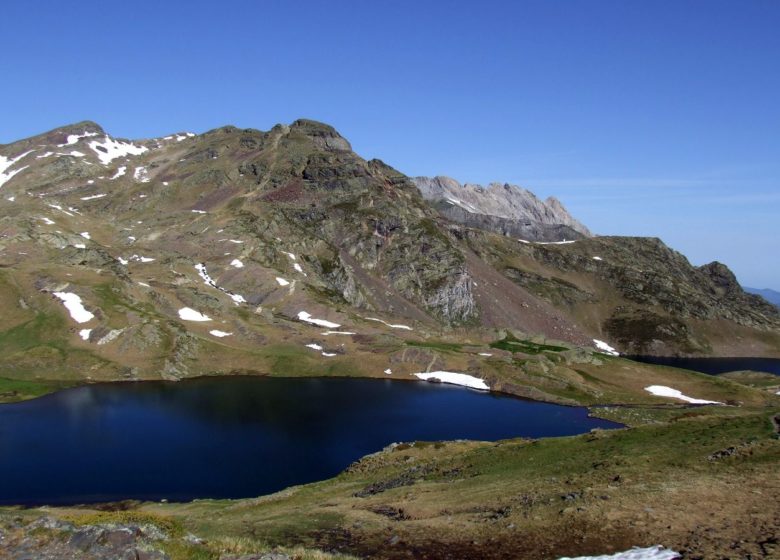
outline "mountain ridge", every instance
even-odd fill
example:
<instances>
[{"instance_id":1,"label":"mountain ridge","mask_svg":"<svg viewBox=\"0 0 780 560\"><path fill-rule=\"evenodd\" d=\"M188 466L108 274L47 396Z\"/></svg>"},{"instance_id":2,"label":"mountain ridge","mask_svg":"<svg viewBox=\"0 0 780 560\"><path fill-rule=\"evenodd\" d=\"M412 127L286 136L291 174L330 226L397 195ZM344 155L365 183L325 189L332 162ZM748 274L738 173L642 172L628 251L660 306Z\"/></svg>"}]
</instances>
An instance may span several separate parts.
<instances>
[{"instance_id":1,"label":"mountain ridge","mask_svg":"<svg viewBox=\"0 0 780 560\"><path fill-rule=\"evenodd\" d=\"M682 256L652 238L588 237L581 233L577 239L537 241L459 221L424 199L413 180L377 159L363 160L333 126L302 119L264 131L223 126L198 135L188 132L140 140L115 139L89 120L0 146L5 175L0 191L0 304L8 317L8 327L0 333L0 375L21 376L32 367L58 368L62 375L102 378L179 377L229 371L364 371L379 375L387 368L400 377L434 367L472 371L500 386L528 365L525 361L496 364L478 353L466 358L423 345L430 338L469 340L478 347L506 334L593 349L595 338L626 352L691 355L779 355L780 318L776 308L743 293L728 269L716 264L696 269ZM91 318L78 324L58 294L77 299ZM529 383L551 399L564 398L562 392L525 373ZM331 335L313 327L326 324L350 334Z\"/></svg>"},{"instance_id":2,"label":"mountain ridge","mask_svg":"<svg viewBox=\"0 0 780 560\"><path fill-rule=\"evenodd\" d=\"M570 214L556 197L548 197L544 202L527 189L506 183L491 183L486 186L467 183L462 185L454 179L444 176L437 176L432 178L416 176L413 180L425 199L438 204L440 210L451 218L464 224L478 226L478 218L474 217L470 219L457 209L476 215L491 216L517 225L513 228L509 228L505 225L501 229L515 235L524 231L528 234L530 241L561 241L566 239L548 235L549 226L557 226L567 228L562 234L568 233L571 238L592 237L591 232ZM494 225L490 230L497 231Z\"/></svg>"}]
</instances>

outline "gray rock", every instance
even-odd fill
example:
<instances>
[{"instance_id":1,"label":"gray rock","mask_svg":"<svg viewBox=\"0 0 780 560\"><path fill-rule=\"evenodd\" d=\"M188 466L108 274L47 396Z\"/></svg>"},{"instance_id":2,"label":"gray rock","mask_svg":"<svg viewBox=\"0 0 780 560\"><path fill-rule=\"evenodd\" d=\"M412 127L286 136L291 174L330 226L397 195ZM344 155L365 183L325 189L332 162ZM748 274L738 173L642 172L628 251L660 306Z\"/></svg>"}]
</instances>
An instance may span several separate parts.
<instances>
[{"instance_id":1,"label":"gray rock","mask_svg":"<svg viewBox=\"0 0 780 560\"><path fill-rule=\"evenodd\" d=\"M566 226L558 231L559 236L572 235L576 238L592 236L590 231L582 224L571 216L557 198L551 197L544 201L538 198L531 192L518 186L508 184L492 183L486 187L474 184L461 184L457 181L448 177L438 176L433 178L417 177L412 179L425 199L431 201L441 201L446 205L457 207L470 214L501 218L519 225L527 225L526 231L519 227L512 235L518 235L525 231L527 235L549 235L553 233L547 226ZM461 211L453 215L466 219ZM498 227L502 222L496 222L493 227ZM503 227L511 227L505 223Z\"/></svg>"}]
</instances>

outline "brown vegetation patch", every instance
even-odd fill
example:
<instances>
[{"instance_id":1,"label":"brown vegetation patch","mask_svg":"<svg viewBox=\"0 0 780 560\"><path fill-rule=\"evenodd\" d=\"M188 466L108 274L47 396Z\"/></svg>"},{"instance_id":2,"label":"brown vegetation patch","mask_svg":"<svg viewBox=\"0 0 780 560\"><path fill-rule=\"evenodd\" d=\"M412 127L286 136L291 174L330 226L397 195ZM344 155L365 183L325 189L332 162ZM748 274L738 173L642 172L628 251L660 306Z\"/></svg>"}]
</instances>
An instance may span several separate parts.
<instances>
[{"instance_id":1,"label":"brown vegetation patch","mask_svg":"<svg viewBox=\"0 0 780 560\"><path fill-rule=\"evenodd\" d=\"M264 195L261 199L266 202L277 202L286 203L298 201L303 197L305 193L301 179L293 179L283 186L272 191Z\"/></svg>"}]
</instances>

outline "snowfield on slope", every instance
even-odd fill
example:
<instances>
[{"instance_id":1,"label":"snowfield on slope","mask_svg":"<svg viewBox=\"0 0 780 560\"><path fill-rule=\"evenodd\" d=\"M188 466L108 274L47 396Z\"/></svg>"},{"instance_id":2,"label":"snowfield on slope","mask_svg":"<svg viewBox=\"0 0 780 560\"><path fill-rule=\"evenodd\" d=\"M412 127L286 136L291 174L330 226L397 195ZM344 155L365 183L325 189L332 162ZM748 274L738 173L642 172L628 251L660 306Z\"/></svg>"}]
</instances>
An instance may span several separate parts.
<instances>
[{"instance_id":1,"label":"snowfield on slope","mask_svg":"<svg viewBox=\"0 0 780 560\"><path fill-rule=\"evenodd\" d=\"M15 158L8 158L4 156L0 156L0 186L4 185L7 182L15 175L27 168L27 165L13 171L6 171L12 166L34 151L34 149L21 154Z\"/></svg>"},{"instance_id":2,"label":"snowfield on slope","mask_svg":"<svg viewBox=\"0 0 780 560\"><path fill-rule=\"evenodd\" d=\"M89 147L96 153L98 158L103 165L108 165L114 159L131 155L140 155L149 150L145 147L118 141L106 136L102 142L97 140L89 142Z\"/></svg>"},{"instance_id":3,"label":"snowfield on slope","mask_svg":"<svg viewBox=\"0 0 780 560\"><path fill-rule=\"evenodd\" d=\"M484 380L467 374L441 371L418 373L412 374L420 379L425 380L437 379L443 383L458 385L481 390L489 390L489 387Z\"/></svg>"},{"instance_id":4,"label":"snowfield on slope","mask_svg":"<svg viewBox=\"0 0 780 560\"><path fill-rule=\"evenodd\" d=\"M645 388L646 391L656 396L675 398L693 404L717 404L721 405L725 403L717 401L713 401L689 397L683 394L678 390L665 386L653 385Z\"/></svg>"},{"instance_id":5,"label":"snowfield on slope","mask_svg":"<svg viewBox=\"0 0 780 560\"><path fill-rule=\"evenodd\" d=\"M81 297L74 293L64 292L54 292L53 295L62 301L65 306L68 310L72 318L78 323L84 323L88 322L94 318L94 314L85 309L82 303Z\"/></svg>"},{"instance_id":6,"label":"snowfield on slope","mask_svg":"<svg viewBox=\"0 0 780 560\"><path fill-rule=\"evenodd\" d=\"M331 329L338 328L342 325L325 320L313 318L308 312L304 311L300 311L297 316L298 319L305 322L319 326Z\"/></svg>"},{"instance_id":7,"label":"snowfield on slope","mask_svg":"<svg viewBox=\"0 0 780 560\"><path fill-rule=\"evenodd\" d=\"M397 329L408 330L410 331L414 329L406 325L400 324L391 324L383 320L378 318L369 317L365 320L379 322L391 328Z\"/></svg>"},{"instance_id":8,"label":"snowfield on slope","mask_svg":"<svg viewBox=\"0 0 780 560\"><path fill-rule=\"evenodd\" d=\"M204 314L202 314L195 310L188 307L180 308L178 312L180 319L188 321L202 322L211 321L211 318Z\"/></svg>"},{"instance_id":9,"label":"snowfield on slope","mask_svg":"<svg viewBox=\"0 0 780 560\"><path fill-rule=\"evenodd\" d=\"M610 355L617 356L621 354L607 343L601 340L593 339L594 343L600 352Z\"/></svg>"},{"instance_id":10,"label":"snowfield on slope","mask_svg":"<svg viewBox=\"0 0 780 560\"><path fill-rule=\"evenodd\" d=\"M585 556L573 558L567 557L560 558L559 560L677 560L682 556L673 550L667 549L659 545L650 547L644 548L633 548L630 550L609 555L591 556Z\"/></svg>"}]
</instances>

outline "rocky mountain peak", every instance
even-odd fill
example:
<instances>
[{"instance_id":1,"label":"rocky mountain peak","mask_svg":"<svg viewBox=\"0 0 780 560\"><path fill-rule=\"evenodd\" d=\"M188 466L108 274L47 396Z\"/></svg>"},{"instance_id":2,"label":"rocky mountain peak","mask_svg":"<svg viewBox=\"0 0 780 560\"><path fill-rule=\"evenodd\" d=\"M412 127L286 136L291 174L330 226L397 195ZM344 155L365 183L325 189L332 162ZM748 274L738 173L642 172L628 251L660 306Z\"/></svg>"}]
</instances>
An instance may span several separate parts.
<instances>
[{"instance_id":1,"label":"rocky mountain peak","mask_svg":"<svg viewBox=\"0 0 780 560\"><path fill-rule=\"evenodd\" d=\"M350 143L344 138L331 126L317 121L306 119L298 119L291 124L289 128L291 133L300 133L308 137L321 149L329 151L352 151Z\"/></svg>"},{"instance_id":2,"label":"rocky mountain peak","mask_svg":"<svg viewBox=\"0 0 780 560\"><path fill-rule=\"evenodd\" d=\"M507 183L494 182L485 187L481 185L468 183L462 185L454 179L442 176L430 177L416 177L414 181L424 198L439 205L439 212L460 223L467 223L472 227L479 227L478 222L484 222L488 229L509 235L542 241L558 241L591 236L590 231L582 224L569 214L563 205L555 197L543 202L531 192L521 187ZM475 214L490 217L476 219Z\"/></svg>"},{"instance_id":3,"label":"rocky mountain peak","mask_svg":"<svg viewBox=\"0 0 780 560\"><path fill-rule=\"evenodd\" d=\"M725 295L730 293L741 292L742 290L733 272L724 264L717 261L714 261L698 268L707 276L720 294Z\"/></svg>"}]
</instances>

